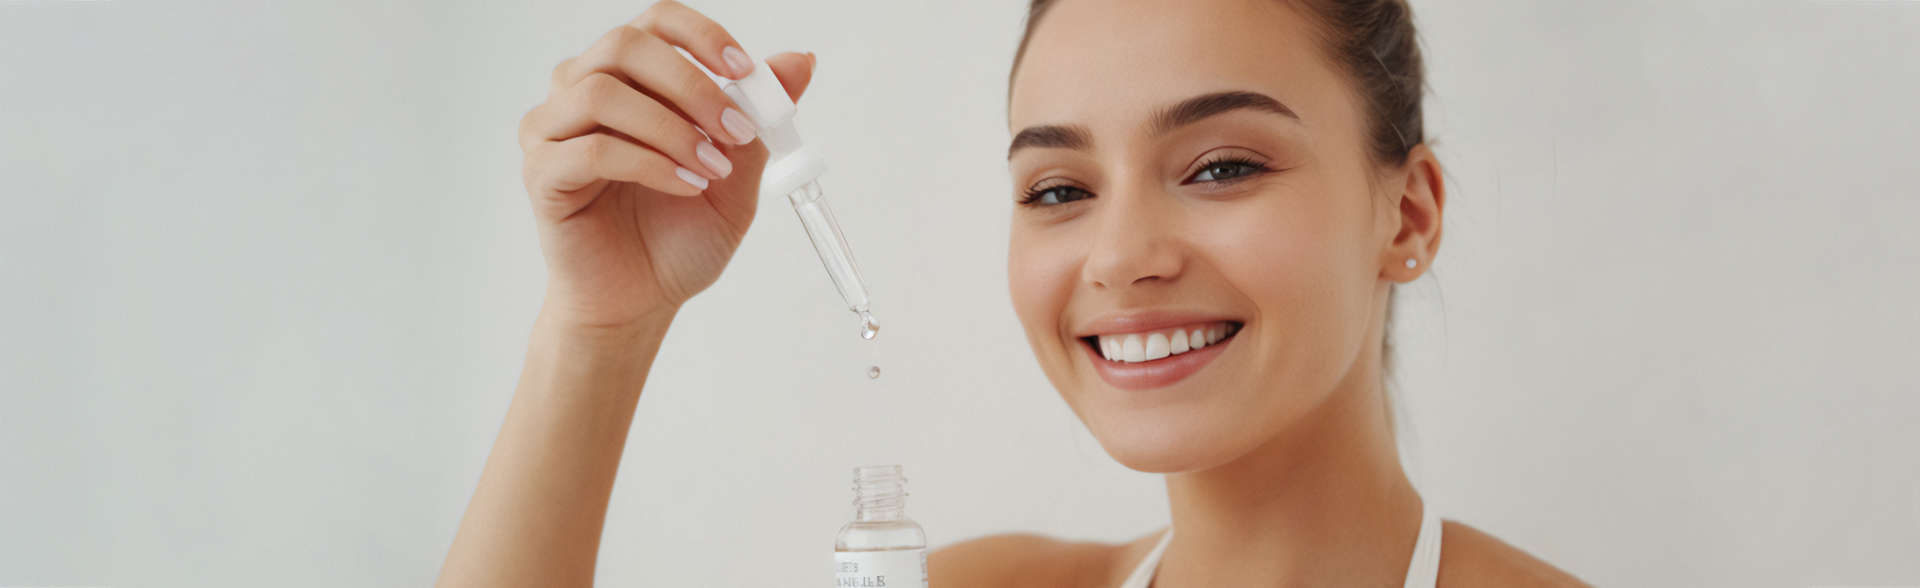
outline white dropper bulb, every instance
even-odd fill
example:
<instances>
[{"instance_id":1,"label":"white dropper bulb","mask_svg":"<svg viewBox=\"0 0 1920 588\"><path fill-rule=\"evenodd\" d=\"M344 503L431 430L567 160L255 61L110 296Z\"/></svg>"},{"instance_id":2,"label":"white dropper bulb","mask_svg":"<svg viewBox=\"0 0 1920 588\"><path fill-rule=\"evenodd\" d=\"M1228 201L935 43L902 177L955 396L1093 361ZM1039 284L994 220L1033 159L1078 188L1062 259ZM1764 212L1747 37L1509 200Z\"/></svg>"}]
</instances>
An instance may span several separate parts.
<instances>
[{"instance_id":1,"label":"white dropper bulb","mask_svg":"<svg viewBox=\"0 0 1920 588\"><path fill-rule=\"evenodd\" d=\"M755 124L757 136L769 150L769 159L763 174L760 192L762 196L788 194L825 173L825 160L803 144L792 123L792 118L797 109L771 68L764 62L759 62L749 76L726 85L724 90Z\"/></svg>"},{"instance_id":2,"label":"white dropper bulb","mask_svg":"<svg viewBox=\"0 0 1920 588\"><path fill-rule=\"evenodd\" d=\"M879 322L872 316L866 292L856 264L817 182L826 169L825 160L804 145L793 125L792 118L797 109L779 80L766 62L759 62L749 76L725 85L724 90L755 124L757 136L770 152L761 180L760 196L786 195L800 219L822 262L849 309L859 314L862 320L861 335L870 340L878 332Z\"/></svg>"}]
</instances>

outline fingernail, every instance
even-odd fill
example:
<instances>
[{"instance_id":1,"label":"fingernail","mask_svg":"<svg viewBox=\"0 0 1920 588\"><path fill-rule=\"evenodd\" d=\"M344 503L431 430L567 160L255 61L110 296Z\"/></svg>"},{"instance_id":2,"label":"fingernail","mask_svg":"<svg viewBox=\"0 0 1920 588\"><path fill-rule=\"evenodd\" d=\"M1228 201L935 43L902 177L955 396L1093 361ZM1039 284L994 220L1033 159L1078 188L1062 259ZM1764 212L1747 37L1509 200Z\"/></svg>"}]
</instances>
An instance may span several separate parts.
<instances>
[{"instance_id":1,"label":"fingernail","mask_svg":"<svg viewBox=\"0 0 1920 588\"><path fill-rule=\"evenodd\" d=\"M740 48L729 46L722 50L722 58L734 72L737 77L744 77L752 73L753 67L751 59Z\"/></svg>"},{"instance_id":2,"label":"fingernail","mask_svg":"<svg viewBox=\"0 0 1920 588\"><path fill-rule=\"evenodd\" d=\"M753 141L755 136L753 122L736 109L729 107L724 110L721 119L722 125L735 139L735 144L744 145Z\"/></svg>"},{"instance_id":3,"label":"fingernail","mask_svg":"<svg viewBox=\"0 0 1920 588\"><path fill-rule=\"evenodd\" d=\"M706 167L721 178L727 177L732 172L732 164L715 146L703 140L696 145L696 156Z\"/></svg>"},{"instance_id":4,"label":"fingernail","mask_svg":"<svg viewBox=\"0 0 1920 588\"><path fill-rule=\"evenodd\" d=\"M677 167L675 172L678 177L689 184L693 185L698 190L705 190L709 184L708 180L683 167Z\"/></svg>"}]
</instances>

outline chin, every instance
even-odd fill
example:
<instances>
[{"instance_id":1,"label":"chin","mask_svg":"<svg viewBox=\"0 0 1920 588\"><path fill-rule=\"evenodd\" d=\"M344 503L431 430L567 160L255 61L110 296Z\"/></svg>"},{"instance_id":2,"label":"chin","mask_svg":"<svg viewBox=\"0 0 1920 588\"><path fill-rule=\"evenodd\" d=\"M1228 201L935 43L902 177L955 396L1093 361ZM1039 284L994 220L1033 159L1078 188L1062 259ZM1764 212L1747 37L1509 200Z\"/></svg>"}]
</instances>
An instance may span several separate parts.
<instances>
[{"instance_id":1,"label":"chin","mask_svg":"<svg viewBox=\"0 0 1920 588\"><path fill-rule=\"evenodd\" d=\"M1230 419L1210 418L1193 414L1167 414L1168 409L1138 410L1126 415L1093 415L1085 423L1107 453L1121 464L1136 471L1167 474L1200 471L1228 463L1249 452L1261 443L1257 436L1245 434Z\"/></svg>"}]
</instances>

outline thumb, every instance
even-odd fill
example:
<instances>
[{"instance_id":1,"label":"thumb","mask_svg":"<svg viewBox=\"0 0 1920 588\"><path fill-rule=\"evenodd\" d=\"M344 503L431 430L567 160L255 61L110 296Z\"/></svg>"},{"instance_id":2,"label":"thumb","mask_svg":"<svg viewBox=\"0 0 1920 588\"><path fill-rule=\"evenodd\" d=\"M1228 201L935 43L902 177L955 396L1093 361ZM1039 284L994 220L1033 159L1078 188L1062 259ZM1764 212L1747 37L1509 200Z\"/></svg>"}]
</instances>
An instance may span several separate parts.
<instances>
[{"instance_id":1,"label":"thumb","mask_svg":"<svg viewBox=\"0 0 1920 588\"><path fill-rule=\"evenodd\" d=\"M814 70L816 59L811 53L788 52L774 55L766 58L766 62L780 81L792 100L797 102L810 83Z\"/></svg>"}]
</instances>

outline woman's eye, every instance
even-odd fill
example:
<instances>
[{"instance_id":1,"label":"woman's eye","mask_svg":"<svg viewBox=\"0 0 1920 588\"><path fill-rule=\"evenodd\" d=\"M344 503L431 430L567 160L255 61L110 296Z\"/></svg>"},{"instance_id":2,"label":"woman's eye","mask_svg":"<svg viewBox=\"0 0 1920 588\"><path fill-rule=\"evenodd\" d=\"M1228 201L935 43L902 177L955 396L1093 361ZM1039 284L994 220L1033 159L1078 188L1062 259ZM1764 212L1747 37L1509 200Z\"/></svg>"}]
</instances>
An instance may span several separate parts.
<instances>
[{"instance_id":1,"label":"woman's eye","mask_svg":"<svg viewBox=\"0 0 1920 588\"><path fill-rule=\"evenodd\" d=\"M1249 176L1264 170L1250 162L1228 161L1222 161L1209 164L1203 168L1191 178L1188 182L1200 182L1219 181Z\"/></svg>"},{"instance_id":2,"label":"woman's eye","mask_svg":"<svg viewBox=\"0 0 1920 588\"><path fill-rule=\"evenodd\" d=\"M1042 205L1053 205L1069 203L1087 198L1092 196L1088 191L1073 186L1061 185L1029 191L1023 200L1023 204Z\"/></svg>"}]
</instances>

